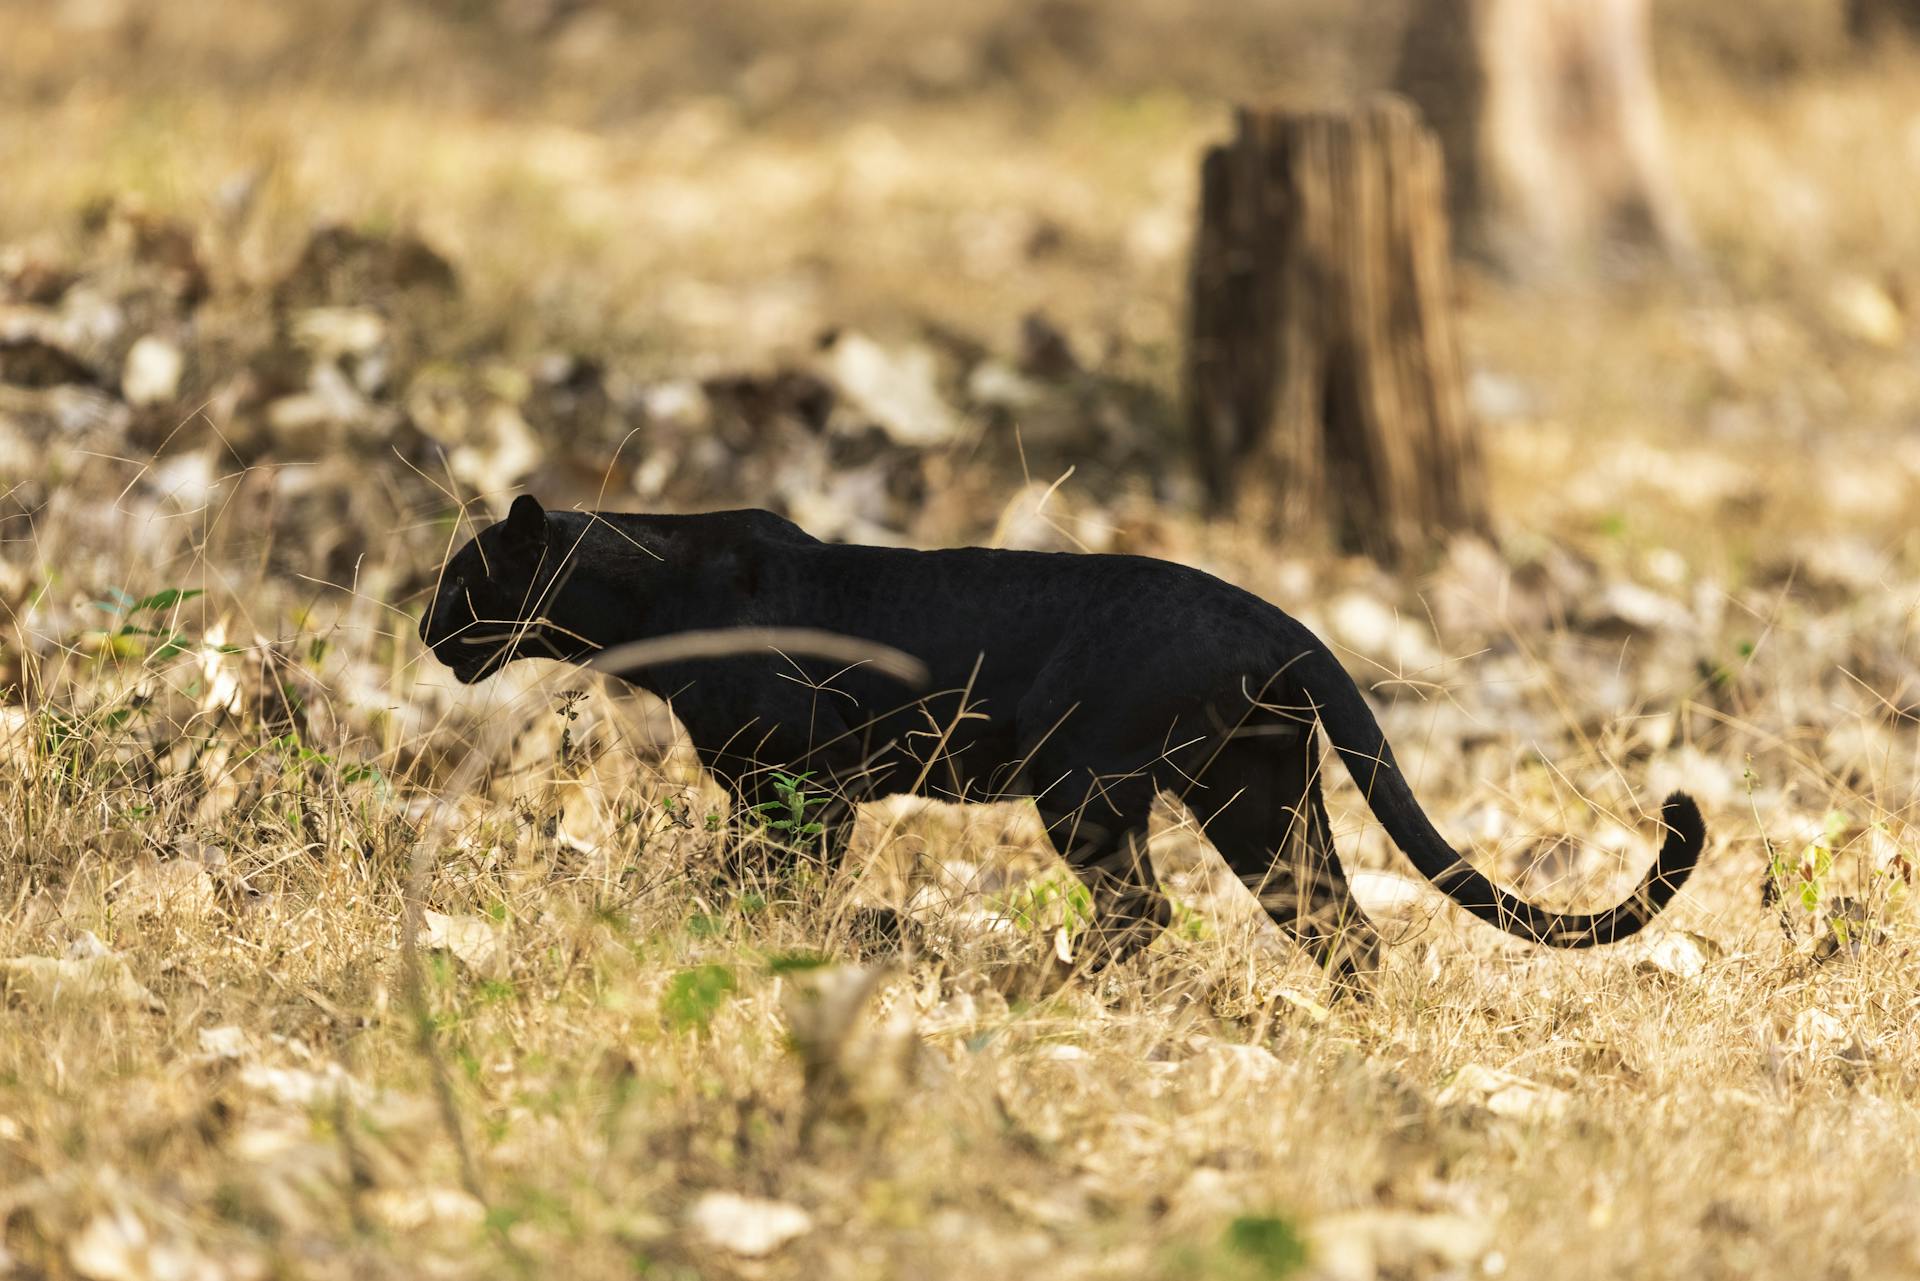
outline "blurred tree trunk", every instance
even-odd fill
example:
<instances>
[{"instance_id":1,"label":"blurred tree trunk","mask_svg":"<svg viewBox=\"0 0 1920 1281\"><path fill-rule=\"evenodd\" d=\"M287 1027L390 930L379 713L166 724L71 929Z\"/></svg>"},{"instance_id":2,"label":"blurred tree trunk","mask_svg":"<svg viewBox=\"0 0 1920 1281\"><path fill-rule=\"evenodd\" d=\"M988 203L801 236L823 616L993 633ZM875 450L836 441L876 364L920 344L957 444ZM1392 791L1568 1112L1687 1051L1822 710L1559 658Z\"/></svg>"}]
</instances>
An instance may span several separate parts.
<instances>
[{"instance_id":1,"label":"blurred tree trunk","mask_svg":"<svg viewBox=\"0 0 1920 1281\"><path fill-rule=\"evenodd\" d=\"M1349 113L1301 115L1243 108L1234 140L1209 151L1203 164L1201 212L1192 265L1188 376L1189 415L1200 462L1216 504L1234 506L1288 533L1329 526L1341 545L1392 561L1426 550L1441 531L1484 525L1484 491L1477 445L1465 407L1454 334L1444 176L1440 148L1407 102L1385 97Z\"/></svg>"},{"instance_id":2,"label":"blurred tree trunk","mask_svg":"<svg viewBox=\"0 0 1920 1281\"><path fill-rule=\"evenodd\" d=\"M1625 243L1685 257L1691 249L1690 232L1668 174L1664 136L1649 47L1649 0L1415 0L1394 76L1395 87L1417 103L1438 132L1446 155L1455 229L1463 248L1517 270L1579 263L1603 245Z\"/></svg>"},{"instance_id":3,"label":"blurred tree trunk","mask_svg":"<svg viewBox=\"0 0 1920 1281\"><path fill-rule=\"evenodd\" d=\"M1849 35L1858 43L1873 43L1892 34L1912 38L1920 35L1920 0L1847 0L1846 16Z\"/></svg>"}]
</instances>

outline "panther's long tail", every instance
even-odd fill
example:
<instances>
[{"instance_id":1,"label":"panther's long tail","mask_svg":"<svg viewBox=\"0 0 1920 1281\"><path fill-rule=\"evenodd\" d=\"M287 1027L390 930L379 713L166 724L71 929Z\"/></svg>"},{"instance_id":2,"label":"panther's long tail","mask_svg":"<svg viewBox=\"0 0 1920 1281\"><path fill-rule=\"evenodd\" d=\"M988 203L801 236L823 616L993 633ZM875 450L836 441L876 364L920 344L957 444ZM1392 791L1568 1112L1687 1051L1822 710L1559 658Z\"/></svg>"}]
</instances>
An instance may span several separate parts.
<instances>
[{"instance_id":1,"label":"panther's long tail","mask_svg":"<svg viewBox=\"0 0 1920 1281\"><path fill-rule=\"evenodd\" d=\"M1391 839L1433 884L1471 913L1520 937L1555 947L1578 948L1610 943L1636 934L1667 905L1695 868L1705 841L1705 827L1697 806L1687 794L1675 792L1664 801L1661 818L1668 832L1653 866L1631 894L1613 908L1593 914L1562 914L1549 911L1504 892L1464 861L1433 826L1413 794L1369 705L1329 649L1302 628L1312 647L1289 672L1316 702L1321 725Z\"/></svg>"}]
</instances>

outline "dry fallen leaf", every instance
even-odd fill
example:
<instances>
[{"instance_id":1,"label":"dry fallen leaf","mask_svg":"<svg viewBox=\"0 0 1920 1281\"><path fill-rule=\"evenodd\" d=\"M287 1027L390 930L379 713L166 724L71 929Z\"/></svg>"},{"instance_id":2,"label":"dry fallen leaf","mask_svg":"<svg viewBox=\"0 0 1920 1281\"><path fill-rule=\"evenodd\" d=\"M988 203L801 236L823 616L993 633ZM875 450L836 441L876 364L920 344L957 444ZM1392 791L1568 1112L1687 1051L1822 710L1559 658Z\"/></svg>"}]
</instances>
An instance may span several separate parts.
<instances>
[{"instance_id":1,"label":"dry fallen leaf","mask_svg":"<svg viewBox=\"0 0 1920 1281\"><path fill-rule=\"evenodd\" d=\"M1479 1219L1448 1213L1427 1214L1384 1210L1366 1210L1324 1217L1309 1224L1306 1231L1317 1275L1332 1281L1370 1281L1380 1275L1427 1275L1434 1267L1461 1269L1478 1261L1488 1250L1492 1237L1492 1226Z\"/></svg>"},{"instance_id":2,"label":"dry fallen leaf","mask_svg":"<svg viewBox=\"0 0 1920 1281\"><path fill-rule=\"evenodd\" d=\"M215 886L205 867L195 861L175 859L166 861L144 861L133 866L116 884L113 904L126 917L169 917L189 921L202 920L217 908L218 902Z\"/></svg>"},{"instance_id":3,"label":"dry fallen leaf","mask_svg":"<svg viewBox=\"0 0 1920 1281\"><path fill-rule=\"evenodd\" d=\"M1289 987L1275 988L1272 994L1277 999L1291 1006L1315 1023L1325 1023L1331 1016L1331 1009L1310 996Z\"/></svg>"},{"instance_id":4,"label":"dry fallen leaf","mask_svg":"<svg viewBox=\"0 0 1920 1281\"><path fill-rule=\"evenodd\" d=\"M1804 1010L1795 1018L1788 1040L1791 1050L1809 1062L1832 1059L1855 1065L1863 1063L1870 1057L1868 1049L1843 1020L1824 1010L1815 1007Z\"/></svg>"},{"instance_id":5,"label":"dry fallen leaf","mask_svg":"<svg viewBox=\"0 0 1920 1281\"><path fill-rule=\"evenodd\" d=\"M506 970L507 953L500 926L488 918L468 915L451 915L428 910L422 912L423 923L420 940L422 946L449 952L481 977L500 977Z\"/></svg>"},{"instance_id":6,"label":"dry fallen leaf","mask_svg":"<svg viewBox=\"0 0 1920 1281\"><path fill-rule=\"evenodd\" d=\"M607 800L607 789L597 783L584 781L563 783L557 790L562 801L555 836L560 845L584 856L592 856L605 851L611 852L618 826L612 805Z\"/></svg>"},{"instance_id":7,"label":"dry fallen leaf","mask_svg":"<svg viewBox=\"0 0 1920 1281\"><path fill-rule=\"evenodd\" d=\"M252 1048L251 1038L244 1029L231 1025L199 1029L198 1042L202 1052L213 1059L239 1059L245 1057Z\"/></svg>"},{"instance_id":8,"label":"dry fallen leaf","mask_svg":"<svg viewBox=\"0 0 1920 1281\"><path fill-rule=\"evenodd\" d=\"M1285 1067L1271 1052L1261 1046L1213 1040L1185 1063L1182 1070L1183 1085L1193 1094L1196 1105L1244 1092L1257 1092L1271 1085L1285 1074Z\"/></svg>"},{"instance_id":9,"label":"dry fallen leaf","mask_svg":"<svg viewBox=\"0 0 1920 1281\"><path fill-rule=\"evenodd\" d=\"M1906 337L1905 319L1898 303L1880 283L1857 274L1848 273L1832 281L1826 301L1828 316L1834 327L1863 342L1889 349L1898 347Z\"/></svg>"},{"instance_id":10,"label":"dry fallen leaf","mask_svg":"<svg viewBox=\"0 0 1920 1281\"><path fill-rule=\"evenodd\" d=\"M813 1218L802 1208L786 1202L741 1196L730 1192L706 1192L696 1201L688 1216L688 1226L705 1244L748 1258L764 1258L813 1228Z\"/></svg>"},{"instance_id":11,"label":"dry fallen leaf","mask_svg":"<svg viewBox=\"0 0 1920 1281\"><path fill-rule=\"evenodd\" d=\"M399 1232L417 1231L430 1225L477 1226L485 1220L485 1206L464 1190L447 1187L397 1187L375 1190L368 1199L368 1205L374 1216L387 1228Z\"/></svg>"},{"instance_id":12,"label":"dry fallen leaf","mask_svg":"<svg viewBox=\"0 0 1920 1281\"><path fill-rule=\"evenodd\" d=\"M960 421L938 391L938 366L933 351L921 345L889 349L859 333L848 332L838 335L828 353L826 373L845 396L895 441L907 445L935 446L950 441L959 431Z\"/></svg>"},{"instance_id":13,"label":"dry fallen leaf","mask_svg":"<svg viewBox=\"0 0 1920 1281\"><path fill-rule=\"evenodd\" d=\"M178 395L185 363L184 354L176 344L150 333L137 339L128 351L122 368L121 389L123 398L130 404L141 407L159 406L171 401Z\"/></svg>"},{"instance_id":14,"label":"dry fallen leaf","mask_svg":"<svg viewBox=\"0 0 1920 1281\"><path fill-rule=\"evenodd\" d=\"M266 1095L287 1106L304 1108L332 1104L343 1091L355 1103L364 1103L368 1093L366 1087L335 1065L329 1064L325 1072L253 1064L245 1067L240 1074L242 1084Z\"/></svg>"},{"instance_id":15,"label":"dry fallen leaf","mask_svg":"<svg viewBox=\"0 0 1920 1281\"><path fill-rule=\"evenodd\" d=\"M122 1206L96 1213L67 1244L68 1261L76 1274L94 1281L209 1281L229 1275L215 1260L201 1254L189 1240L160 1240L132 1210Z\"/></svg>"},{"instance_id":16,"label":"dry fallen leaf","mask_svg":"<svg viewBox=\"0 0 1920 1281\"><path fill-rule=\"evenodd\" d=\"M161 1012L166 1006L133 976L123 956L110 954L59 958L35 956L12 958L0 962L0 983L9 991L30 1000L46 1004L100 998Z\"/></svg>"},{"instance_id":17,"label":"dry fallen leaf","mask_svg":"<svg viewBox=\"0 0 1920 1281\"><path fill-rule=\"evenodd\" d=\"M1795 1048L1815 1053L1843 1042L1849 1037L1845 1024L1832 1014L1817 1008L1807 1008L1794 1019L1792 1038Z\"/></svg>"},{"instance_id":18,"label":"dry fallen leaf","mask_svg":"<svg viewBox=\"0 0 1920 1281\"><path fill-rule=\"evenodd\" d=\"M35 744L35 715L23 707L0 707L0 760L7 760L14 769L24 772L33 768L37 759Z\"/></svg>"},{"instance_id":19,"label":"dry fallen leaf","mask_svg":"<svg viewBox=\"0 0 1920 1281\"><path fill-rule=\"evenodd\" d=\"M1643 973L1657 973L1683 979L1696 979L1705 969L1710 957L1709 948L1696 937L1683 931L1672 930L1645 937L1636 947L1638 954L1634 969Z\"/></svg>"},{"instance_id":20,"label":"dry fallen leaf","mask_svg":"<svg viewBox=\"0 0 1920 1281\"><path fill-rule=\"evenodd\" d=\"M1565 1112L1570 1098L1564 1091L1537 1083L1509 1072L1479 1064L1469 1064L1459 1070L1436 1100L1443 1107L1477 1108L1508 1119L1533 1122L1559 1119Z\"/></svg>"},{"instance_id":21,"label":"dry fallen leaf","mask_svg":"<svg viewBox=\"0 0 1920 1281\"><path fill-rule=\"evenodd\" d=\"M1416 617L1403 614L1371 595L1358 591L1349 591L1334 601L1329 610L1329 626L1336 636L1354 649L1398 669L1421 671L1438 667L1443 657L1434 645L1429 632Z\"/></svg>"},{"instance_id":22,"label":"dry fallen leaf","mask_svg":"<svg viewBox=\"0 0 1920 1281\"><path fill-rule=\"evenodd\" d=\"M484 493L502 493L519 484L539 465L544 455L543 447L517 409L508 404L494 403L481 415L477 432L449 453L448 466L456 477Z\"/></svg>"},{"instance_id":23,"label":"dry fallen leaf","mask_svg":"<svg viewBox=\"0 0 1920 1281\"><path fill-rule=\"evenodd\" d=\"M1277 1014L1276 1004L1285 1004L1314 1024L1325 1024L1332 1016L1332 1011L1318 1000L1286 982L1288 970L1270 967L1249 978L1236 977L1216 985L1209 998L1214 1013L1222 1018L1244 1019L1265 1008Z\"/></svg>"},{"instance_id":24,"label":"dry fallen leaf","mask_svg":"<svg viewBox=\"0 0 1920 1281\"><path fill-rule=\"evenodd\" d=\"M1410 915L1424 905L1437 905L1431 885L1397 873L1370 869L1361 869L1349 874L1349 883L1355 898L1370 918Z\"/></svg>"}]
</instances>

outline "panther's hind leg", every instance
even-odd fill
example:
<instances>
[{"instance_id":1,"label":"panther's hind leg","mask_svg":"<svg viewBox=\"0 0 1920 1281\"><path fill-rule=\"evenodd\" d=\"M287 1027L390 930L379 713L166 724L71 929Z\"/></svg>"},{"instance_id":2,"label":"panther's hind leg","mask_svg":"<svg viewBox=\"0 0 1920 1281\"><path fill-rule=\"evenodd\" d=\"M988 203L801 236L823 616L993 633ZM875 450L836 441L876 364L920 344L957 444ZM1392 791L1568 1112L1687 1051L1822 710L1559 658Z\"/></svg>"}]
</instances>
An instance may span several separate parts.
<instances>
[{"instance_id":1,"label":"panther's hind leg","mask_svg":"<svg viewBox=\"0 0 1920 1281\"><path fill-rule=\"evenodd\" d=\"M1363 991L1366 977L1379 968L1381 939L1353 895L1336 853L1321 791L1318 740L1309 726L1289 743L1229 743L1214 757L1185 798L1215 847L1268 915L1324 966L1344 991Z\"/></svg>"}]
</instances>

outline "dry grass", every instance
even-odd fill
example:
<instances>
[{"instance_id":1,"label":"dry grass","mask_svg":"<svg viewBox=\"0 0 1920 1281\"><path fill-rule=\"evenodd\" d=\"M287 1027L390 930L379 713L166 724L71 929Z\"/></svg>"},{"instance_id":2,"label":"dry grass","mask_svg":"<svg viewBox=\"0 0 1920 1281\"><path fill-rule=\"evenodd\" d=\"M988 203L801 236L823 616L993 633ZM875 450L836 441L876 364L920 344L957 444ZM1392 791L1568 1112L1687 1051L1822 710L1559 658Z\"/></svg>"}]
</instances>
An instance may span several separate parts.
<instances>
[{"instance_id":1,"label":"dry grass","mask_svg":"<svg viewBox=\"0 0 1920 1281\"><path fill-rule=\"evenodd\" d=\"M850 867L739 889L714 875L723 844L757 839L687 761L660 712L583 675L533 670L463 691L425 662L412 635L420 577L459 532L454 500L380 451L306 467L237 464L192 505L165 496L148 449L108 456L83 438L0 456L0 961L0 1276L233 1276L1278 1276L1297 1231L1325 1276L1894 1276L1920 1273L1915 936L1901 875L1914 855L1920 551L1911 528L1920 388L1908 338L1860 325L1860 283L1902 310L1913 292L1912 68L1822 62L1769 89L1679 56L1668 109L1683 186L1714 277L1542 294L1476 278L1464 303L1473 366L1520 399L1488 424L1503 536L1402 581L1148 505L1138 484L1062 497L1126 527L1126 545L1195 561L1255 588L1339 642L1370 686L1436 820L1511 884L1560 903L1603 900L1639 869L1653 839L1644 809L1670 785L1698 791L1714 834L1707 864L1648 950L1549 956L1506 942L1384 874L1366 885L1399 938L1373 1002L1334 1006L1170 813L1155 852L1186 909L1179 928L1121 973L1047 990L1060 873L1019 806L872 814ZM731 367L806 347L822 326L947 327L1004 348L1024 311L1044 307L1104 369L1171 391L1194 149L1224 118L1202 84L1242 88L1289 62L1188 36L1161 66L1128 46L944 86L879 52L922 31L872 26L870 48L797 5L779 31L824 52L797 80L714 36L771 18L743 4L691 36L647 9L576 76L515 62L472 31L447 56L445 85L392 76L438 38L430 22L362 65L322 48L302 62L260 6L152 21L143 43L44 24L0 49L13 127L0 132L0 242L70 241L74 209L105 191L217 228L220 297L246 300L284 268L315 218L419 227L460 261L468 287L447 353L585 348L638 375ZM720 1191L802 1208L811 1228L752 1259L705 1239L698 1205ZM897 965L860 935L858 903L910 901L926 938ZM1343 779L1333 796L1342 847L1375 873L1400 868ZM1766 868L1823 864L1818 915L1761 907ZM1141 40L1169 42L1204 4L1148 5ZM985 538L997 515L949 509L923 540ZM640 94L613 64L622 49L654 48L661 86ZM246 216L222 224L221 183L256 176ZM258 314L216 300L208 328L240 335ZM1334 90L1365 76L1364 57L1324 73ZM410 907L427 927L409 971Z\"/></svg>"}]
</instances>

